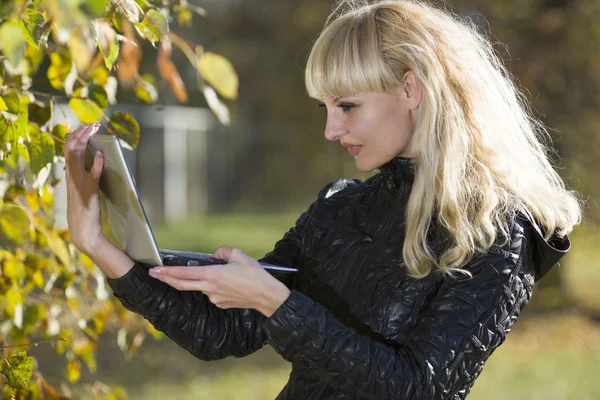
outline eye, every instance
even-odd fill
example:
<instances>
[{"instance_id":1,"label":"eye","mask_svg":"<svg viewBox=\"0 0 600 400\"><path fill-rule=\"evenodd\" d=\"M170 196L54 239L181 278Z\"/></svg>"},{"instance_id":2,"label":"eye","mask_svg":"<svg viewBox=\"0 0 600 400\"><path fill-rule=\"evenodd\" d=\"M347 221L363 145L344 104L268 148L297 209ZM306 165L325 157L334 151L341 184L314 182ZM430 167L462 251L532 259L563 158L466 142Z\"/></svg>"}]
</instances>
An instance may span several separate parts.
<instances>
[{"instance_id":1,"label":"eye","mask_svg":"<svg viewBox=\"0 0 600 400\"><path fill-rule=\"evenodd\" d=\"M345 103L341 103L337 106L340 107L343 111L345 113L347 113L352 109L356 107L356 104L343 102Z\"/></svg>"}]
</instances>

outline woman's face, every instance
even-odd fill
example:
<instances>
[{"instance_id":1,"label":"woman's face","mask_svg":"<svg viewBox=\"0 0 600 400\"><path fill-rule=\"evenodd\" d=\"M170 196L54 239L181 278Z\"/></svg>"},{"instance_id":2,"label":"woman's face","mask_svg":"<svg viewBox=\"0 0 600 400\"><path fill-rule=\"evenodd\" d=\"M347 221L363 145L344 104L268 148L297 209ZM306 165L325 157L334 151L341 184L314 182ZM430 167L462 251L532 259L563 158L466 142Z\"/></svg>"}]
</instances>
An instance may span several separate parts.
<instances>
[{"instance_id":1,"label":"woman's face","mask_svg":"<svg viewBox=\"0 0 600 400\"><path fill-rule=\"evenodd\" d=\"M414 157L408 149L414 129L421 94L420 85L416 84L413 72L409 71L405 76L404 85L386 92L372 92L342 97L338 99L323 99L323 105L327 110L327 121L325 129L325 137L329 140L334 141L339 140L341 145L347 148L350 155L354 157L357 168L363 172L371 171L379 167L397 156Z\"/></svg>"}]
</instances>

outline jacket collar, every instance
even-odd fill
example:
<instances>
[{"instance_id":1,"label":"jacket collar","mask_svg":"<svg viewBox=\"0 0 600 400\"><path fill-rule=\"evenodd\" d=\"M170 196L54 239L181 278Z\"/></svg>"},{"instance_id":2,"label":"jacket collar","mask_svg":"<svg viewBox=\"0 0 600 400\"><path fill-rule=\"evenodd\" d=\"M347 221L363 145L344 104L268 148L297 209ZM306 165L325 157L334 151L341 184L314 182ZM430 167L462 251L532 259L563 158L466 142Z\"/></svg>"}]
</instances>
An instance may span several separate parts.
<instances>
[{"instance_id":1,"label":"jacket collar","mask_svg":"<svg viewBox=\"0 0 600 400\"><path fill-rule=\"evenodd\" d=\"M402 157L396 157L378 168L381 171L383 180L389 190L403 186L401 185L407 183L411 185L414 181L415 173L416 170L415 159Z\"/></svg>"}]
</instances>

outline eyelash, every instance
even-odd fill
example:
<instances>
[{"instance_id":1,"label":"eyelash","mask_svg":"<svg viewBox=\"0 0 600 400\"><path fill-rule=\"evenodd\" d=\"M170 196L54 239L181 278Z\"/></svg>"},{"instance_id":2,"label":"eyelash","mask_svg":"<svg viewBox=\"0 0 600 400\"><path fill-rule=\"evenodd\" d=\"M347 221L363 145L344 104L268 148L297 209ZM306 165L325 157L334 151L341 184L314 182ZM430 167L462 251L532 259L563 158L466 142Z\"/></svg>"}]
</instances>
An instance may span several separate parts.
<instances>
[{"instance_id":1,"label":"eyelash","mask_svg":"<svg viewBox=\"0 0 600 400\"><path fill-rule=\"evenodd\" d=\"M347 113L352 109L356 107L356 105L352 103L341 103L337 106L340 108L341 108L344 113ZM320 103L319 106L320 107L324 108L325 106L325 104L324 103Z\"/></svg>"}]
</instances>

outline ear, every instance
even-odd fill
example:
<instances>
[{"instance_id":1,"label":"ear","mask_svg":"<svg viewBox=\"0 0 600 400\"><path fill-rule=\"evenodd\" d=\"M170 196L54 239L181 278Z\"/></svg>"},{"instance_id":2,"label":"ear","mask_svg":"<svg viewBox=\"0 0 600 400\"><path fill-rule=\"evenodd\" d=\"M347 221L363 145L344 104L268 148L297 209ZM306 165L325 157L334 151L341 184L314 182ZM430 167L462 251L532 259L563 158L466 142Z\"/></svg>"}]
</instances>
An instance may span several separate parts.
<instances>
[{"instance_id":1,"label":"ear","mask_svg":"<svg viewBox=\"0 0 600 400\"><path fill-rule=\"evenodd\" d=\"M419 107L422 95L422 87L414 72L411 69L404 74L403 81L403 86L402 88L406 97L409 109L414 110Z\"/></svg>"}]
</instances>

